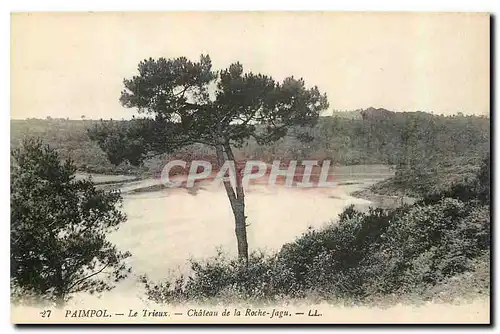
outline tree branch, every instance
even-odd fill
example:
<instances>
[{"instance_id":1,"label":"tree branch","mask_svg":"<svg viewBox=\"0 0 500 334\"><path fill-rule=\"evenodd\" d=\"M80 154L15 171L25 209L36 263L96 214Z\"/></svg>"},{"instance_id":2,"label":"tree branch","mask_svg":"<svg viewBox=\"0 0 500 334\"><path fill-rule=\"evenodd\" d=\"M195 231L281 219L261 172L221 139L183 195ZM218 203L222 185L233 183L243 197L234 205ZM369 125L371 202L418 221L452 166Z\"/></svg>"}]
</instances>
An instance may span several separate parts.
<instances>
[{"instance_id":1,"label":"tree branch","mask_svg":"<svg viewBox=\"0 0 500 334\"><path fill-rule=\"evenodd\" d=\"M92 274L77 281L68 288L67 290L68 294L72 288L84 281L100 273L107 267L108 267L109 263L105 265L98 271L93 273Z\"/></svg>"}]
</instances>

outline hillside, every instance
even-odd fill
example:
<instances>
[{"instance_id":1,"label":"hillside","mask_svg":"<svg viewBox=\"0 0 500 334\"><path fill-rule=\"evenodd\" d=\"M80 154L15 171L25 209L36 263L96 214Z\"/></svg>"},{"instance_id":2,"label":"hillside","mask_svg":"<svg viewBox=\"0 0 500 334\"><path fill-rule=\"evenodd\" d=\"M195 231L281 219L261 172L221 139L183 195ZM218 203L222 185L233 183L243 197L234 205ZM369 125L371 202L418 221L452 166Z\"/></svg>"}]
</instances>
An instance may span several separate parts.
<instances>
[{"instance_id":1,"label":"hillside","mask_svg":"<svg viewBox=\"0 0 500 334\"><path fill-rule=\"evenodd\" d=\"M447 184L449 178L441 176L451 174L467 175L476 171L480 161L489 150L490 134L490 119L485 117L457 115L451 116L436 115L423 112L407 112L397 113L382 109L370 108L347 112L336 112L331 116L322 116L315 127L303 130L291 129L286 137L269 146L261 146L250 140L235 152L238 158L259 159L269 162L275 159L327 159L338 165L381 164L397 165L399 169L397 185L389 184L385 188L391 191L415 183L415 178L424 179L428 174L439 175L439 180ZM93 120L37 119L11 120L11 146L16 147L25 136L36 136L57 150L63 158L72 158L80 171L110 174L152 175L159 172L167 156L150 159L139 167L123 164L115 166L110 163L105 154L87 135L87 130L100 121ZM211 148L200 145L195 145L175 154L183 154L188 152L192 156L204 156L212 154ZM309 141L298 139L305 134ZM127 124L132 121L113 121ZM416 190L425 193L431 189Z\"/></svg>"}]
</instances>

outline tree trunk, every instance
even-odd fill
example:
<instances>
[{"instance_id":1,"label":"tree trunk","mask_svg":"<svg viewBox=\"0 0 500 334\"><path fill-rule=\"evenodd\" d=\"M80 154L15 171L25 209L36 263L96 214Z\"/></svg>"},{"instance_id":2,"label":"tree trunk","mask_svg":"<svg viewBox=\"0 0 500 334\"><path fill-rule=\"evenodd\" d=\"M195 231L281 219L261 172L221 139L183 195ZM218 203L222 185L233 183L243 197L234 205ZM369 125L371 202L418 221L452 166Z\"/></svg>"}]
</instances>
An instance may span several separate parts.
<instances>
[{"instance_id":1,"label":"tree trunk","mask_svg":"<svg viewBox=\"0 0 500 334\"><path fill-rule=\"evenodd\" d=\"M246 219L244 211L245 210L244 205L244 201L237 200L237 205L233 208L233 212L235 219L235 232L237 240L238 252L238 256L240 260L244 260L247 264L248 260L248 247L246 227Z\"/></svg>"},{"instance_id":2,"label":"tree trunk","mask_svg":"<svg viewBox=\"0 0 500 334\"><path fill-rule=\"evenodd\" d=\"M238 254L238 258L248 264L248 246L246 228L245 203L244 200L244 191L242 186L240 173L236 170L236 192L234 191L230 181L226 180L223 181L224 186L229 199L235 220L235 232L237 240ZM229 160L234 162L234 158L229 144L222 146L217 146L216 148L217 160L221 168L225 161L224 154L225 150Z\"/></svg>"}]
</instances>

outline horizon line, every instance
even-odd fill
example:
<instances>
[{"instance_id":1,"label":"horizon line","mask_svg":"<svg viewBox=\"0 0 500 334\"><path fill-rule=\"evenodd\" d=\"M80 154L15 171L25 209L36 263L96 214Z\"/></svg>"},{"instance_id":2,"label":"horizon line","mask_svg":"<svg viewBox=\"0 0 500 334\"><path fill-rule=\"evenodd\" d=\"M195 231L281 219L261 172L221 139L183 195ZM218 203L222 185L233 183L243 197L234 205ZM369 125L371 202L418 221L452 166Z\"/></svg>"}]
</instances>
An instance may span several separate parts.
<instances>
[{"instance_id":1,"label":"horizon line","mask_svg":"<svg viewBox=\"0 0 500 334\"><path fill-rule=\"evenodd\" d=\"M371 109L380 110L380 109L395 113L424 113L436 116L440 116L447 117L463 115L464 116L470 116L490 118L491 111L486 114L476 114L468 112L463 111L459 111L445 114L432 111L414 110L403 110L405 111L397 110L392 110L381 107L377 108L372 106L364 109L362 108L347 110L339 110L335 109L331 110L328 114L319 115L319 117L332 117L336 114L348 113L365 111ZM61 120L84 121L93 121L108 120L121 121L132 120L135 115L125 118L126 117L116 118L98 118L100 119L82 117L78 118L64 117L54 117L49 115L45 116L40 116L41 118L36 117L16 118L12 118L12 112L10 119L11 121L30 120ZM134 117L137 118L145 118L143 117Z\"/></svg>"}]
</instances>

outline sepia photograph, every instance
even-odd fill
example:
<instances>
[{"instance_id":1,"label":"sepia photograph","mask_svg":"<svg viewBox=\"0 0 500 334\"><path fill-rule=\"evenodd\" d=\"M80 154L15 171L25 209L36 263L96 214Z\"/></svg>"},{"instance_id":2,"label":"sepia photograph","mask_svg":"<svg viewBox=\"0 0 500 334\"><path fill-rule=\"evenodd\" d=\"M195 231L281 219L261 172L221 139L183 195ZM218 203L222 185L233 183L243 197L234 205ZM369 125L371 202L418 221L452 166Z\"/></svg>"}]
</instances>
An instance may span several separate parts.
<instances>
[{"instance_id":1,"label":"sepia photograph","mask_svg":"<svg viewBox=\"0 0 500 334\"><path fill-rule=\"evenodd\" d=\"M490 46L493 18L486 12L197 12L12 12L10 16L10 319L13 324L329 324L491 324L491 153Z\"/></svg>"}]
</instances>

